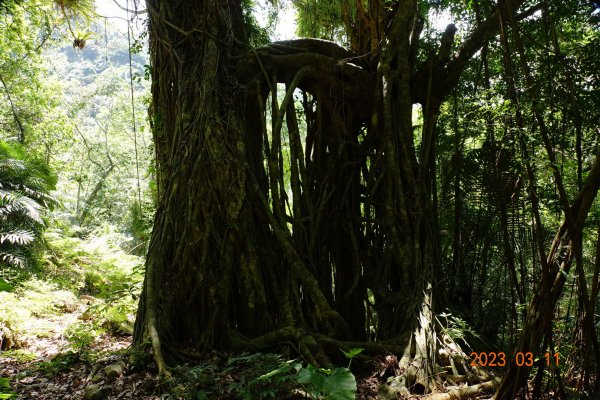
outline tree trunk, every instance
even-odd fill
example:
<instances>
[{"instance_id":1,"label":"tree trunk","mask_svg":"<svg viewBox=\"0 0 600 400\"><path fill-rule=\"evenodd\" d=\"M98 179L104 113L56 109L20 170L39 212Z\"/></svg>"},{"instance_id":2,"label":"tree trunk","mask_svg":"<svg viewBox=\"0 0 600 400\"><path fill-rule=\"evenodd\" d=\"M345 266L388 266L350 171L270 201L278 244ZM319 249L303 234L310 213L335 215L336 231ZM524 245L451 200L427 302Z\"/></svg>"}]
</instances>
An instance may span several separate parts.
<instances>
[{"instance_id":1,"label":"tree trunk","mask_svg":"<svg viewBox=\"0 0 600 400\"><path fill-rule=\"evenodd\" d=\"M581 190L570 209L571 220L566 220L557 232L547 259L547 264L550 269L550 273L546 274L538 284L528 307L527 316L520 339L514 350L515 355L517 352L537 354L540 350L540 346L545 334L551 327L553 312L561 293L577 249L577 239L581 234L581 230L600 187L600 153L598 153L586 183ZM518 366L514 363L509 363L508 369L496 394L496 399L501 400L514 399L526 384L530 371L530 367L524 366Z\"/></svg>"},{"instance_id":2,"label":"tree trunk","mask_svg":"<svg viewBox=\"0 0 600 400\"><path fill-rule=\"evenodd\" d=\"M442 102L455 85L467 62L495 32L496 10L467 39L454 57L450 57L456 27L448 26L438 52L418 66L414 64L421 29L415 0L403 2L388 19L380 15L381 8L372 8L372 36L389 35L374 61L363 61L357 55L330 42L308 39L273 43L260 49L248 49L240 1L186 0L173 4L164 0L147 0L153 82L151 107L160 198L146 264L146 276L134 333L135 344L150 336L160 374L168 374L167 365L180 356L211 349L263 349L289 342L310 363L328 365L327 354L339 355L338 348L366 338L395 340L391 348L400 349L404 376L396 386L414 393L430 393L441 378L435 369L440 348L456 346L448 336L437 341L436 308L443 300L436 279L440 256L435 196L436 124ZM414 103L422 104L423 122L420 150L416 150L412 117ZM301 91L307 138L301 138L293 92ZM286 85L283 101L278 95L278 82Z\"/></svg>"},{"instance_id":3,"label":"tree trunk","mask_svg":"<svg viewBox=\"0 0 600 400\"><path fill-rule=\"evenodd\" d=\"M274 323L276 303L267 303L267 299L281 290L287 279L283 269L277 286L266 289L263 281L271 271L257 261L263 259L269 234L266 226L256 221L260 218L250 206L246 182L246 145L251 132L245 132L242 108L236 97L242 95L233 70L235 57L240 55L246 41L240 4L236 1L186 1L175 4L159 0L149 0L153 87L152 113L159 175L160 200L146 263L147 273L134 338L138 343L147 331L152 339L155 355L162 373L165 365L161 360L165 346L207 348L226 346L231 339L227 332L233 328L253 336L268 332Z\"/></svg>"},{"instance_id":4,"label":"tree trunk","mask_svg":"<svg viewBox=\"0 0 600 400\"><path fill-rule=\"evenodd\" d=\"M311 332L340 338L364 337L364 288L353 282L360 281L358 261L345 246L351 229L341 225L334 226L333 233L342 236L342 243L328 232L313 238L313 247L327 246L334 260L338 311L332 307L331 285L323 285L317 279L329 264L316 262L312 266L303 253L299 224L293 236L289 230L281 144L281 130L285 112L291 109L293 89L315 70L297 68L298 63L287 64L289 75L282 66L271 63L268 74L257 52L255 65L240 57L248 55L241 8L238 1L188 1L175 5L159 0L149 1L153 86L152 112L158 169L160 200L146 263L146 277L134 333L134 341L139 344L147 335L151 338L156 361L162 374L167 372L167 363L188 350L259 348L285 342L300 343L297 350L308 359L318 363L313 357L320 350L313 339L307 339L301 326L309 328ZM303 183L306 194L316 190L320 198L312 215L327 213L341 222L349 215L349 222L357 221L358 203L350 201L346 193L359 193L355 188L316 181L309 191L311 175ZM265 101L269 86L272 93L272 130L267 134L265 115ZM275 84L279 80L291 85L279 108ZM346 160L324 156L336 171ZM322 122L327 119L320 115L319 141L324 141ZM323 146L317 151L333 155L333 150ZM313 231L319 233L324 226L317 220ZM341 205L331 203L332 189ZM303 193L294 203L300 211ZM352 174L344 174L338 178L345 183ZM341 272L341 268L350 268L350 278ZM325 109L321 103L319 113L336 111ZM354 334L347 326L362 330ZM279 76L273 65L284 70ZM262 162L266 154L268 169ZM296 152L300 151L295 137Z\"/></svg>"}]
</instances>

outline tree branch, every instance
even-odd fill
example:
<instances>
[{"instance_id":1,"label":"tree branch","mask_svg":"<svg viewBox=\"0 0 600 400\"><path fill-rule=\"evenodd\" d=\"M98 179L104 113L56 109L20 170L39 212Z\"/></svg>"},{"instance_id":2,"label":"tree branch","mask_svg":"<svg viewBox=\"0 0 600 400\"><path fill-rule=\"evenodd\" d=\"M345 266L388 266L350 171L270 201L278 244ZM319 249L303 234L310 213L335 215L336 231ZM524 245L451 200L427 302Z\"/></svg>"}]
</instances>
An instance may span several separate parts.
<instances>
[{"instance_id":1,"label":"tree branch","mask_svg":"<svg viewBox=\"0 0 600 400\"><path fill-rule=\"evenodd\" d=\"M447 63L439 64L432 70L434 87L436 87L437 96L441 101L446 96L455 85L468 62L498 31L500 11L497 6L492 13L483 21L478 25L449 60ZM427 99L427 86L429 79L429 64L435 55L432 55L422 64L414 75L411 84L413 98L413 102L424 104ZM519 21L532 15L543 7L540 3L515 16L515 21ZM524 0L517 0L513 8L517 8L524 3Z\"/></svg>"},{"instance_id":2,"label":"tree branch","mask_svg":"<svg viewBox=\"0 0 600 400\"><path fill-rule=\"evenodd\" d=\"M0 81L2 84L6 92L8 100L11 106L12 113L19 130L19 132L18 141L23 144L25 139L24 135L25 135L23 126L16 109L16 107L14 103L10 94L10 91L1 74L0 77Z\"/></svg>"},{"instance_id":3,"label":"tree branch","mask_svg":"<svg viewBox=\"0 0 600 400\"><path fill-rule=\"evenodd\" d=\"M147 9L141 10L137 10L137 8L134 10L129 9L120 5L117 0L113 0L113 1L120 9L136 15L141 15L147 13L148 11Z\"/></svg>"}]
</instances>

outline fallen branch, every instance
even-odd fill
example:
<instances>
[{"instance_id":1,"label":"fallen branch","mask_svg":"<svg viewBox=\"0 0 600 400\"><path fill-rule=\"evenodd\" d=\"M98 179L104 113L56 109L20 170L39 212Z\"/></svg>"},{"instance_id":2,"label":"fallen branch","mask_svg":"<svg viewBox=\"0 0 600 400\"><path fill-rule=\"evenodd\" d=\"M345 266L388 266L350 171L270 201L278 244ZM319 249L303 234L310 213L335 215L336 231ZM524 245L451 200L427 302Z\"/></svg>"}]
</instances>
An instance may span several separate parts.
<instances>
[{"instance_id":1,"label":"fallen branch","mask_svg":"<svg viewBox=\"0 0 600 400\"><path fill-rule=\"evenodd\" d=\"M447 393L433 393L421 399L423 400L449 400L471 398L479 395L483 393L491 392L499 386L500 382L500 378L495 378L489 381L469 386L459 387L449 387Z\"/></svg>"}]
</instances>

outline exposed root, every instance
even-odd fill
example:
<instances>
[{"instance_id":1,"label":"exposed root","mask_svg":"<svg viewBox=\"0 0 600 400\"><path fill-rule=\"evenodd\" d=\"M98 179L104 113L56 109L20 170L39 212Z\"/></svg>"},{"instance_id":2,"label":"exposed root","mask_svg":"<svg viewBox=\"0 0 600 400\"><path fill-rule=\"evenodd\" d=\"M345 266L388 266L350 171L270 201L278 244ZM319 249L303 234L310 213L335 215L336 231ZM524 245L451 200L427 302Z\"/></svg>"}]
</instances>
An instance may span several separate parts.
<instances>
[{"instance_id":1,"label":"exposed root","mask_svg":"<svg viewBox=\"0 0 600 400\"><path fill-rule=\"evenodd\" d=\"M468 356L458 343L447 332L439 320L435 318L431 310L431 287L429 286L424 295L417 324L398 364L400 374L392 378L385 384L380 386L380 399L395 399L398 395L409 397L416 395L427 395L426 399L457 399L471 397L483 391L491 390L498 386L500 381L481 368L468 365Z\"/></svg>"},{"instance_id":2,"label":"exposed root","mask_svg":"<svg viewBox=\"0 0 600 400\"><path fill-rule=\"evenodd\" d=\"M155 318L148 318L148 330L152 345L154 359L158 370L159 376L159 380L168 379L172 376L171 375L165 362L162 350L158 332L156 328L156 322Z\"/></svg>"},{"instance_id":3,"label":"exposed root","mask_svg":"<svg viewBox=\"0 0 600 400\"><path fill-rule=\"evenodd\" d=\"M492 392L499 386L501 379L499 378L495 378L489 381L469 386L459 387L448 387L446 393L433 393L421 399L425 400L448 400L472 398L481 394Z\"/></svg>"}]
</instances>

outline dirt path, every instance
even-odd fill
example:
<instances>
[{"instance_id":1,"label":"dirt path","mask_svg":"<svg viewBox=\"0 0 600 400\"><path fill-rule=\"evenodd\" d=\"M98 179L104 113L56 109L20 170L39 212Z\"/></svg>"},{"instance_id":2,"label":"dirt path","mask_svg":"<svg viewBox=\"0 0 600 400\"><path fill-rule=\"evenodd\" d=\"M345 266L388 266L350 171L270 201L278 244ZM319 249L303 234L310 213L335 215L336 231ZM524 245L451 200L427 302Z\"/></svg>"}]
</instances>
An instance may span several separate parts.
<instances>
[{"instance_id":1,"label":"dirt path","mask_svg":"<svg viewBox=\"0 0 600 400\"><path fill-rule=\"evenodd\" d=\"M9 379L11 390L16 393L15 399L55 400L62 399L87 399L91 400L110 399L160 399L153 394L155 386L155 379L149 372L132 372L128 370L126 356L123 350L130 346L131 338L127 336L114 337L104 334L95 338L93 346L87 351L88 359L84 360L70 350L70 345L65 336L67 328L79 322L84 312L88 307L88 301L80 299L77 303L57 315L30 318L26 323L25 336L17 338L18 344L17 348L0 353L0 377ZM46 332L42 337L38 334L42 331ZM26 332L39 332L30 335Z\"/></svg>"}]
</instances>

